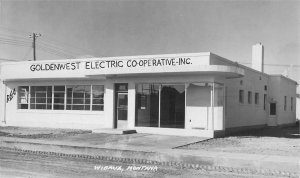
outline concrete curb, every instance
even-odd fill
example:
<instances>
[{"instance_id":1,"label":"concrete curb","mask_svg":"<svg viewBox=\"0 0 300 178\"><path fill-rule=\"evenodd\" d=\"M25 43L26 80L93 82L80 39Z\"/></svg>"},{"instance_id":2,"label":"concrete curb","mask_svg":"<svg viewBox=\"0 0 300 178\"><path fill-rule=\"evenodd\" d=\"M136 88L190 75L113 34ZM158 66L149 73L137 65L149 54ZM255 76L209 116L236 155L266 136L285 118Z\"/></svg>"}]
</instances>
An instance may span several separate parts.
<instances>
[{"instance_id":1,"label":"concrete curb","mask_svg":"<svg viewBox=\"0 0 300 178\"><path fill-rule=\"evenodd\" d=\"M91 147L73 146L67 145L47 144L13 141L0 141L0 147L28 153L46 155L50 155L62 157L71 157L87 159L93 159L138 164L149 164L167 166L172 166L180 168L211 170L223 172L232 172L242 174L251 174L273 176L295 177L299 177L300 173L295 171L299 170L299 164L295 164L278 160L278 162L271 162L267 160L259 160L251 161L240 158L219 158L215 157L184 154L170 154L162 152L151 152L128 150L112 149Z\"/></svg>"}]
</instances>

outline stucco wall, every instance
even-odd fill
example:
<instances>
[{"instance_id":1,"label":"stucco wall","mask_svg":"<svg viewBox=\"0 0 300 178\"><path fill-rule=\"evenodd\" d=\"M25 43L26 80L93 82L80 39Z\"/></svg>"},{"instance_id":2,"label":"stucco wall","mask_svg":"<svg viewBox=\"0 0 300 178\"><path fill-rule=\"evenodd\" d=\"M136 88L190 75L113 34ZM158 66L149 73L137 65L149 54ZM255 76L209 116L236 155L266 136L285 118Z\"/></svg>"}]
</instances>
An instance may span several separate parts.
<instances>
[{"instance_id":1,"label":"stucco wall","mask_svg":"<svg viewBox=\"0 0 300 178\"><path fill-rule=\"evenodd\" d=\"M297 120L300 120L300 98L297 98L296 101L296 116Z\"/></svg>"},{"instance_id":2,"label":"stucco wall","mask_svg":"<svg viewBox=\"0 0 300 178\"><path fill-rule=\"evenodd\" d=\"M0 125L5 125L5 104L6 100L5 95L5 86L1 77L2 76L1 71L1 62L0 65Z\"/></svg>"},{"instance_id":3,"label":"stucco wall","mask_svg":"<svg viewBox=\"0 0 300 178\"><path fill-rule=\"evenodd\" d=\"M187 89L186 98L186 105L187 115L186 113L187 118L186 127L189 128L194 128L211 129L211 124L210 122L212 117L211 102L211 87L209 86L206 87L202 86L202 87L195 85L191 84Z\"/></svg>"},{"instance_id":4,"label":"stucco wall","mask_svg":"<svg viewBox=\"0 0 300 178\"><path fill-rule=\"evenodd\" d=\"M241 78L232 79L228 79L225 81L226 89L226 100L225 123L225 127L228 128L247 126L261 125L265 125L267 120L266 121L267 107L265 111L263 106L264 100L264 94L267 94L267 91L264 90L264 86L268 84L268 78L266 75L253 71L249 69L245 69L245 76ZM239 90L244 90L244 102L242 103L239 102ZM252 103L248 105L248 91L252 91ZM255 105L255 92L259 93L259 103Z\"/></svg>"},{"instance_id":5,"label":"stucco wall","mask_svg":"<svg viewBox=\"0 0 300 178\"><path fill-rule=\"evenodd\" d=\"M104 111L81 111L59 110L33 110L17 109L18 93L12 97L14 98L6 104L6 111L1 113L6 114L5 118L7 122L6 125L37 127L69 128L93 129L102 128L114 128L114 83L128 83L128 128L135 128L135 83L167 83L171 84L178 83L184 84L188 82L193 82L212 81L215 79L211 76L202 76L192 75L186 76L180 75L168 76L161 77L151 76L145 77L141 76L137 77L119 77L103 79L83 80L74 80L64 81L60 80L52 81L35 81L25 82L27 81L19 82L6 82L7 88L6 87L7 93L15 89L18 92L18 86L28 86L67 85L88 85L92 84L103 85L105 86L104 102Z\"/></svg>"},{"instance_id":6,"label":"stucco wall","mask_svg":"<svg viewBox=\"0 0 300 178\"><path fill-rule=\"evenodd\" d=\"M296 120L296 87L295 82L289 80L281 76L270 76L270 83L269 81L270 89L270 101L274 101L276 102L276 106L277 112L276 121L277 125L280 125L294 123ZM284 99L285 95L287 97L286 110L284 110ZM291 110L291 97L293 97L293 110Z\"/></svg>"},{"instance_id":7,"label":"stucco wall","mask_svg":"<svg viewBox=\"0 0 300 178\"><path fill-rule=\"evenodd\" d=\"M63 110L37 110L17 109L18 93L13 96L12 100L6 103L6 121L7 125L19 126L38 127L43 127L66 128L71 128L92 129L102 127L107 127L109 122L106 121L110 118L105 117L105 111L85 111ZM7 93L15 89L17 91L19 86L23 86L34 85L38 86L49 85L80 85L89 84L106 85L104 81L55 81L57 82L49 81L44 81L42 82L7 82ZM109 100L107 100L108 95L104 94L104 99L109 106Z\"/></svg>"}]
</instances>

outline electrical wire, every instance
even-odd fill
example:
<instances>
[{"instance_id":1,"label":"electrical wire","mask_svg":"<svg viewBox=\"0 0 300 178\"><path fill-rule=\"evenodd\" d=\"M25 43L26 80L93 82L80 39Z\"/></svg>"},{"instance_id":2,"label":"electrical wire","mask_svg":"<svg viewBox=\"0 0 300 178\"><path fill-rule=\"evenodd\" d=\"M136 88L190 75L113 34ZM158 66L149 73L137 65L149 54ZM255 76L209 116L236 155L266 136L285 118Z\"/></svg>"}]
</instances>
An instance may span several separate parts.
<instances>
[{"instance_id":1,"label":"electrical wire","mask_svg":"<svg viewBox=\"0 0 300 178\"><path fill-rule=\"evenodd\" d=\"M68 54L67 54L54 50L53 49L42 46L39 46L38 48L43 51L48 53L56 55L61 57L74 58L74 57Z\"/></svg>"},{"instance_id":2,"label":"electrical wire","mask_svg":"<svg viewBox=\"0 0 300 178\"><path fill-rule=\"evenodd\" d=\"M57 48L55 49L52 47L50 47L46 44L42 44L44 45L40 48L44 51L61 57L69 57L67 58L73 57L73 55L66 52L61 49ZM29 41L19 40L7 38L0 37L0 44L5 44L21 46L29 46L31 43Z\"/></svg>"},{"instance_id":3,"label":"electrical wire","mask_svg":"<svg viewBox=\"0 0 300 178\"><path fill-rule=\"evenodd\" d=\"M28 56L32 50L31 46L29 49L25 54L23 58L23 61L27 59Z\"/></svg>"},{"instance_id":4,"label":"electrical wire","mask_svg":"<svg viewBox=\"0 0 300 178\"><path fill-rule=\"evenodd\" d=\"M93 52L87 49L80 48L77 46L71 45L64 42L61 42L57 40L51 39L47 37L43 36L44 37L38 40L45 43L52 44L54 46L60 46L60 48L72 48L74 49L72 50L69 49L68 51L72 51L72 52L73 54L75 50L77 52L80 54L78 55L82 55L82 52L88 53L93 53ZM26 32L6 27L0 27L0 31L8 31L9 33L14 32L14 35L9 35L12 36L17 37L25 39L27 39L23 37L25 36L32 33L30 32ZM15 34L19 34L18 36ZM79 52L77 51L81 51L81 52ZM63 49L65 50L67 49Z\"/></svg>"}]
</instances>

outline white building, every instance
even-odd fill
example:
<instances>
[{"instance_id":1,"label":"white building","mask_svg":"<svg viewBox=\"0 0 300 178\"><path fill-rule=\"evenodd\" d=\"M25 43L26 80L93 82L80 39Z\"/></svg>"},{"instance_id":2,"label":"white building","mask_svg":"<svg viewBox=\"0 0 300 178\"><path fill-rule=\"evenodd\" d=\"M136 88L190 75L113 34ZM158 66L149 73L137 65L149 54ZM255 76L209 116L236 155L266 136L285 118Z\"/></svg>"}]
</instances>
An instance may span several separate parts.
<instances>
[{"instance_id":1,"label":"white building","mask_svg":"<svg viewBox=\"0 0 300 178\"><path fill-rule=\"evenodd\" d=\"M299 122L300 120L300 94L297 94L296 103L296 118Z\"/></svg>"},{"instance_id":2,"label":"white building","mask_svg":"<svg viewBox=\"0 0 300 178\"><path fill-rule=\"evenodd\" d=\"M146 133L181 135L189 135L207 137L215 137L231 131L252 128L292 124L296 122L296 82L286 77L263 74L263 45L257 44L253 49L253 69L231 61L211 53L197 53L142 56L133 56L63 60L14 62L1 63L1 95L0 116L1 124L7 126L21 126L88 129L111 128L135 129L137 132Z\"/></svg>"}]
</instances>

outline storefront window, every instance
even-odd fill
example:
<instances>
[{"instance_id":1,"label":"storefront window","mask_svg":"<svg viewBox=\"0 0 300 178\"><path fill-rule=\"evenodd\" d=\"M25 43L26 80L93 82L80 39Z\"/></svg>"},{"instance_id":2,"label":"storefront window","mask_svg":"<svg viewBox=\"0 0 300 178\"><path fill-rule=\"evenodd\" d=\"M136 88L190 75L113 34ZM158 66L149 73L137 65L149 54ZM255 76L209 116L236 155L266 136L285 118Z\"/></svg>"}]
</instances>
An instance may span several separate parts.
<instances>
[{"instance_id":1,"label":"storefront window","mask_svg":"<svg viewBox=\"0 0 300 178\"><path fill-rule=\"evenodd\" d=\"M97 111L103 111L104 109L104 86L102 85L93 85L92 88L92 110Z\"/></svg>"},{"instance_id":2,"label":"storefront window","mask_svg":"<svg viewBox=\"0 0 300 178\"><path fill-rule=\"evenodd\" d=\"M30 109L38 109L51 110L52 108L52 86L31 86L30 91Z\"/></svg>"},{"instance_id":3,"label":"storefront window","mask_svg":"<svg viewBox=\"0 0 300 178\"><path fill-rule=\"evenodd\" d=\"M20 86L18 89L18 109L28 109L29 99L29 86Z\"/></svg>"},{"instance_id":4,"label":"storefront window","mask_svg":"<svg viewBox=\"0 0 300 178\"><path fill-rule=\"evenodd\" d=\"M90 100L91 94L90 96L91 90L91 86L89 85L76 85L72 86L67 86L67 104L66 109L69 110L90 110Z\"/></svg>"},{"instance_id":5,"label":"storefront window","mask_svg":"<svg viewBox=\"0 0 300 178\"><path fill-rule=\"evenodd\" d=\"M185 116L185 85L163 85L161 89L161 98L160 103L161 101L160 120L160 127L171 128L184 128Z\"/></svg>"},{"instance_id":6,"label":"storefront window","mask_svg":"<svg viewBox=\"0 0 300 178\"><path fill-rule=\"evenodd\" d=\"M54 86L54 110L63 110L65 109L64 105L65 101L65 86Z\"/></svg>"},{"instance_id":7,"label":"storefront window","mask_svg":"<svg viewBox=\"0 0 300 178\"><path fill-rule=\"evenodd\" d=\"M81 110L104 111L104 85L69 85L67 86L61 85L59 86L22 86L18 87L18 109L31 109L54 110Z\"/></svg>"},{"instance_id":8,"label":"storefront window","mask_svg":"<svg viewBox=\"0 0 300 178\"><path fill-rule=\"evenodd\" d=\"M158 127L159 117L159 85L155 84L138 84L136 87L136 126L153 127Z\"/></svg>"},{"instance_id":9,"label":"storefront window","mask_svg":"<svg viewBox=\"0 0 300 178\"><path fill-rule=\"evenodd\" d=\"M173 85L146 84L136 84L136 126L151 127L177 128L184 128L185 118L185 84Z\"/></svg>"}]
</instances>

